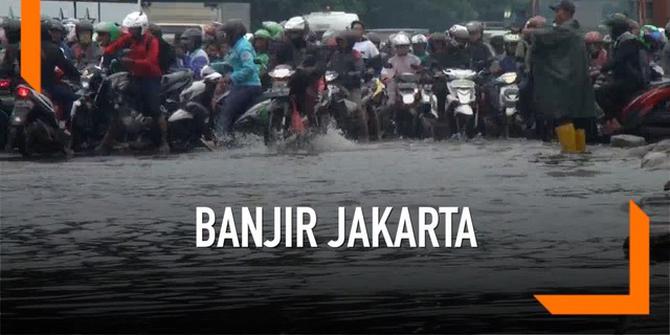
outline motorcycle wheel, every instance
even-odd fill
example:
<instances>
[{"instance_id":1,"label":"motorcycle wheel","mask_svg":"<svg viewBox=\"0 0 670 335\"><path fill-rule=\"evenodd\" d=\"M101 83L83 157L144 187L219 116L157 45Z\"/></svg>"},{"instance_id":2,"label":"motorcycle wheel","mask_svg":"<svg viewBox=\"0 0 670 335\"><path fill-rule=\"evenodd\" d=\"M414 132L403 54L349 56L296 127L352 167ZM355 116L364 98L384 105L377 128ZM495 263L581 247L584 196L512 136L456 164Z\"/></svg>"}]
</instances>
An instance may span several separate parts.
<instances>
[{"instance_id":1,"label":"motorcycle wheel","mask_svg":"<svg viewBox=\"0 0 670 335\"><path fill-rule=\"evenodd\" d=\"M474 138L476 134L475 123L475 119L474 115L469 115L457 114L456 117L456 121L458 133L465 138L470 139Z\"/></svg>"}]
</instances>

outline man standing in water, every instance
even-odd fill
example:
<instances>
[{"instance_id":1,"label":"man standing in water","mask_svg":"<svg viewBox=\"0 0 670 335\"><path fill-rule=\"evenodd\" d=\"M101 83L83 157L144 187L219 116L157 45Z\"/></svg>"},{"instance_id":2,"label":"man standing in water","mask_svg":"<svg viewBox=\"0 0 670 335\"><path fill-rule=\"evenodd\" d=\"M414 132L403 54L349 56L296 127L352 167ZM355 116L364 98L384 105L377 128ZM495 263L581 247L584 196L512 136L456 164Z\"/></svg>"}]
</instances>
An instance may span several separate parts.
<instances>
[{"instance_id":1,"label":"man standing in water","mask_svg":"<svg viewBox=\"0 0 670 335\"><path fill-rule=\"evenodd\" d=\"M580 153L586 151L586 136L593 137L595 132L595 101L592 83L588 75L588 56L583 37L579 32L579 23L573 18L575 13L575 5L569 0L563 0L550 8L555 12L554 26L540 29L525 29L524 34L529 37L533 46L531 60L534 88L532 101L536 112L544 118L553 121L563 151L569 153Z\"/></svg>"}]
</instances>

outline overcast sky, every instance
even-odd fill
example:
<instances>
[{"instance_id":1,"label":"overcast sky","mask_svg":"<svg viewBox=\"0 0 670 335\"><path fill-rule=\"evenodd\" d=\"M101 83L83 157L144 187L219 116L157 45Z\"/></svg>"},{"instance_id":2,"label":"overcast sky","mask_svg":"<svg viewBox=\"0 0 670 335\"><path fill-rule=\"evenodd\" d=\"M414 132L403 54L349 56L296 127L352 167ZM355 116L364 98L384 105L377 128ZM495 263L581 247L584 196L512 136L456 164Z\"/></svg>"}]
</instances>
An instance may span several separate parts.
<instances>
[{"instance_id":1,"label":"overcast sky","mask_svg":"<svg viewBox=\"0 0 670 335\"><path fill-rule=\"evenodd\" d=\"M138 7L134 4L123 4L101 3L100 14L103 21L108 21L121 22L126 15ZM65 16L71 18L74 14L74 7L72 2L41 1L41 11L43 16L58 16L61 7ZM88 7L91 17L98 19L98 2L87 2L77 1L77 17L84 17L86 14L86 9ZM20 16L20 6L21 0L0 0L0 16L8 16L10 7L16 16Z\"/></svg>"}]
</instances>

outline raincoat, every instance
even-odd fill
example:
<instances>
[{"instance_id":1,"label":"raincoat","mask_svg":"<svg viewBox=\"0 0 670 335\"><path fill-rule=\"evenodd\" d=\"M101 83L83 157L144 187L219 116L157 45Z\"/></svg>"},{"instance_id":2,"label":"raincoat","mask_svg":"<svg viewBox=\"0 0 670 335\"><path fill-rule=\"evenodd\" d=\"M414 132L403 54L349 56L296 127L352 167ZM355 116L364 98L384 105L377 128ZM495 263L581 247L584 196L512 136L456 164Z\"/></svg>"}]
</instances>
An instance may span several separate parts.
<instances>
[{"instance_id":1,"label":"raincoat","mask_svg":"<svg viewBox=\"0 0 670 335\"><path fill-rule=\"evenodd\" d=\"M531 70L534 84L533 97L533 104L536 114L546 119L554 120L596 117L595 100L592 82L588 74L589 61L583 37L579 32L579 23L575 20L570 20L560 25L538 30L533 32L531 37L532 41Z\"/></svg>"}]
</instances>

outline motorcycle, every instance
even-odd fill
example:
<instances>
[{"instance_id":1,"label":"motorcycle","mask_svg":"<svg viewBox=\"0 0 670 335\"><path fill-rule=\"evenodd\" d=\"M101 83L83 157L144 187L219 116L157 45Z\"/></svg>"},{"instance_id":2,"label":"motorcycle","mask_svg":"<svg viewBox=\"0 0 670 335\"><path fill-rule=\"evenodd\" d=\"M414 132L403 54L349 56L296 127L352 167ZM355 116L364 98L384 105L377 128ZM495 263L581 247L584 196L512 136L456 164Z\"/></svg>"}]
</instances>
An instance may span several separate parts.
<instances>
[{"instance_id":1,"label":"motorcycle","mask_svg":"<svg viewBox=\"0 0 670 335\"><path fill-rule=\"evenodd\" d=\"M298 111L296 103L290 94L289 81L295 73L291 66L287 65L279 65L272 70L268 74L272 81L272 87L263 94L261 98L236 121L233 128L236 133L251 134L263 136L265 144L269 146L278 143L300 138L305 135L308 122Z\"/></svg>"},{"instance_id":2,"label":"motorcycle","mask_svg":"<svg viewBox=\"0 0 670 335\"><path fill-rule=\"evenodd\" d=\"M654 83L651 88L637 97L624 107L618 118L623 127L617 132L622 133L632 134L644 137L650 142L670 138L670 80Z\"/></svg>"},{"instance_id":3,"label":"motorcycle","mask_svg":"<svg viewBox=\"0 0 670 335\"><path fill-rule=\"evenodd\" d=\"M424 74L406 73L396 75L395 80L396 86L396 101L393 108L394 114L391 122L395 133L399 136L407 138L430 138L434 137L434 126L438 116L437 107L437 100L432 88L432 80L427 80Z\"/></svg>"},{"instance_id":4,"label":"motorcycle","mask_svg":"<svg viewBox=\"0 0 670 335\"><path fill-rule=\"evenodd\" d=\"M328 124L333 119L338 129L339 128L347 138L357 138L359 124L356 122L358 107L357 103L349 99L351 93L343 86L339 83L340 75L337 71L327 71L324 77L325 83L325 89L320 98L320 101L317 107L317 114L322 132L326 132Z\"/></svg>"},{"instance_id":5,"label":"motorcycle","mask_svg":"<svg viewBox=\"0 0 670 335\"><path fill-rule=\"evenodd\" d=\"M496 123L495 127L502 130L498 133L502 133L505 138L509 138L510 134L519 135L523 134L524 123L518 109L519 96L518 75L514 72L509 72L501 75L493 80L492 84L498 93L497 96L490 97L495 100L494 106L495 118Z\"/></svg>"},{"instance_id":6,"label":"motorcycle","mask_svg":"<svg viewBox=\"0 0 670 335\"><path fill-rule=\"evenodd\" d=\"M369 135L371 140L380 140L387 136L383 126L384 122L383 117L385 108L387 104L388 96L386 93L386 87L380 79L374 77L363 90L362 106L366 110L368 118L368 123Z\"/></svg>"},{"instance_id":7,"label":"motorcycle","mask_svg":"<svg viewBox=\"0 0 670 335\"><path fill-rule=\"evenodd\" d=\"M111 110L105 111L105 107L108 107L101 91L105 77L102 68L95 66L89 66L83 72L81 76L81 89L76 93L80 98L73 103L73 107L70 114L72 134L72 149L77 152L83 151L95 148L104 136L110 121L110 116Z\"/></svg>"},{"instance_id":8,"label":"motorcycle","mask_svg":"<svg viewBox=\"0 0 670 335\"><path fill-rule=\"evenodd\" d=\"M0 148L4 148L6 144L9 126L9 118L13 108L15 99L13 93L13 86L15 86L11 78L0 78Z\"/></svg>"},{"instance_id":9,"label":"motorcycle","mask_svg":"<svg viewBox=\"0 0 670 335\"><path fill-rule=\"evenodd\" d=\"M211 130L210 124L213 114L212 101L215 89L223 75L215 71L210 67L205 67L201 72L202 80L192 82L189 87L182 91L179 97L179 104L178 109L169 115L168 122L168 136L170 145L173 150L188 150L193 147L203 144L203 136L209 136L208 129Z\"/></svg>"},{"instance_id":10,"label":"motorcycle","mask_svg":"<svg viewBox=\"0 0 670 335\"><path fill-rule=\"evenodd\" d=\"M69 154L67 147L70 137L69 133L62 124L59 123L56 117L56 111L53 102L45 95L40 93L26 85L21 84L17 86L16 93L16 98L10 120L9 131L6 149L10 151L16 150L25 157L29 157L35 153L46 154L58 153Z\"/></svg>"},{"instance_id":11,"label":"motorcycle","mask_svg":"<svg viewBox=\"0 0 670 335\"><path fill-rule=\"evenodd\" d=\"M453 111L457 134L462 138L473 138L476 134L479 117L479 110L477 102L477 96L476 79L478 75L475 71L464 69L447 69L443 71L447 78L447 86L448 90L447 101L447 111Z\"/></svg>"}]
</instances>

